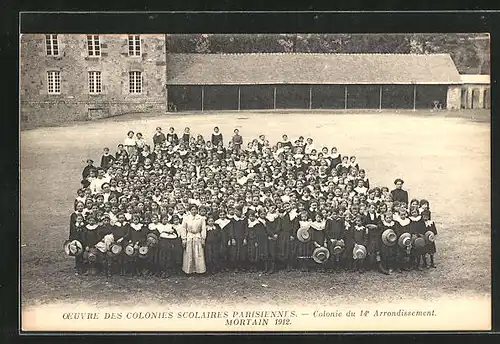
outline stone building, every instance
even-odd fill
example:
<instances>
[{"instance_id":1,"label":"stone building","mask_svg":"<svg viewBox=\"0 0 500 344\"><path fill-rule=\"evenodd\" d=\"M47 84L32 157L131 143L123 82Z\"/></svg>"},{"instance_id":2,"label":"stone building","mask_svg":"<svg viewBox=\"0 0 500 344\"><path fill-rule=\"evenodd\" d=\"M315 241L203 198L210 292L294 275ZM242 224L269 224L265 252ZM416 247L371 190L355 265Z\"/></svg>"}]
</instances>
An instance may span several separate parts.
<instances>
[{"instance_id":1,"label":"stone building","mask_svg":"<svg viewBox=\"0 0 500 344\"><path fill-rule=\"evenodd\" d=\"M58 123L70 120L84 120L133 112L166 112L166 58L165 35L108 34L104 35L58 34L22 34L20 44L20 81L21 123L40 125Z\"/></svg>"},{"instance_id":2,"label":"stone building","mask_svg":"<svg viewBox=\"0 0 500 344\"><path fill-rule=\"evenodd\" d=\"M484 108L489 109L491 105L490 94L490 75L468 74L462 74L461 79L463 84L461 88L461 108L466 109L480 109Z\"/></svg>"},{"instance_id":3,"label":"stone building","mask_svg":"<svg viewBox=\"0 0 500 344\"><path fill-rule=\"evenodd\" d=\"M489 76L460 76L449 54L355 54L287 53L199 54L167 54L166 35L112 34L101 35L81 34L22 34L20 44L20 112L21 126L51 125L63 122L107 117L129 113L146 112L162 114L171 110L188 111L274 109L427 109L434 107L450 109L489 107Z\"/></svg>"}]
</instances>

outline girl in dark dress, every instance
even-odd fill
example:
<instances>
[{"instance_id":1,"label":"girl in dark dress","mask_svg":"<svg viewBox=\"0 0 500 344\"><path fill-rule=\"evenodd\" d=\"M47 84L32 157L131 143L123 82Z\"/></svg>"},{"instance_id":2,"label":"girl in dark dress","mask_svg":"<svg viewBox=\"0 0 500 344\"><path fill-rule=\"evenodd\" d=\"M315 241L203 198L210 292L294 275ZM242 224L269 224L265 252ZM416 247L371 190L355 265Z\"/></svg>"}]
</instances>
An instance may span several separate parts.
<instances>
[{"instance_id":1,"label":"girl in dark dress","mask_svg":"<svg viewBox=\"0 0 500 344\"><path fill-rule=\"evenodd\" d=\"M368 232L366 228L363 224L363 219L361 215L357 215L355 219L355 224L353 232L354 242L355 245L362 245L367 247L368 241ZM365 261L366 257L362 259L357 259L352 258L355 260L354 264L356 269L359 273L363 273L365 269ZM351 250L351 254L353 253Z\"/></svg>"},{"instance_id":2,"label":"girl in dark dress","mask_svg":"<svg viewBox=\"0 0 500 344\"><path fill-rule=\"evenodd\" d=\"M396 224L394 229L396 233L398 240L400 236L404 233L410 233L410 220L407 216L407 210L402 207L399 210L399 217L396 218ZM407 248L401 248L398 243L397 248L397 267L396 272L402 272L402 270L409 271L409 259L410 253Z\"/></svg>"},{"instance_id":3,"label":"girl in dark dress","mask_svg":"<svg viewBox=\"0 0 500 344\"><path fill-rule=\"evenodd\" d=\"M183 249L182 244L181 234L183 230L181 219L178 215L174 214L171 219L172 223L172 228L175 233L177 233L177 238L170 239L171 251L171 259L168 260L168 269L176 275L181 275L182 271Z\"/></svg>"},{"instance_id":4,"label":"girl in dark dress","mask_svg":"<svg viewBox=\"0 0 500 344\"><path fill-rule=\"evenodd\" d=\"M145 244L147 232L148 228L141 223L140 224L141 218L139 214L134 214L132 217L132 223L130 223L130 241L134 247L136 251L138 250L140 245ZM139 260L136 255L129 264L132 269L134 275L139 275L144 272L146 267L143 259Z\"/></svg>"},{"instance_id":5,"label":"girl in dark dress","mask_svg":"<svg viewBox=\"0 0 500 344\"><path fill-rule=\"evenodd\" d=\"M334 169L342 162L342 156L337 152L337 148L336 147L332 147L329 157L330 161L331 161L330 166L333 170Z\"/></svg>"},{"instance_id":6,"label":"girl in dark dress","mask_svg":"<svg viewBox=\"0 0 500 344\"><path fill-rule=\"evenodd\" d=\"M148 243L148 247L149 247L148 251L147 260L147 270L146 268L147 273L153 274L159 277L161 273L158 262L158 244L153 245ZM148 224L148 231L146 236L151 233L156 235L157 238L159 238L159 232L158 227L160 223L158 215L152 213L151 218L151 223Z\"/></svg>"},{"instance_id":7,"label":"girl in dark dress","mask_svg":"<svg viewBox=\"0 0 500 344\"><path fill-rule=\"evenodd\" d=\"M412 235L412 239L419 237L424 238L425 230L425 225L419 212L418 207L413 207L410 213L410 234ZM422 256L425 255L425 247L423 248L411 247L410 258L411 268L414 268L420 271L422 270L420 264L422 260Z\"/></svg>"},{"instance_id":8,"label":"girl in dark dress","mask_svg":"<svg viewBox=\"0 0 500 344\"><path fill-rule=\"evenodd\" d=\"M279 231L278 220L279 215L276 209L276 205L271 205L269 212L266 216L266 227L268 243L268 262L266 271L273 274L276 270L277 248L278 248L277 244L279 235Z\"/></svg>"},{"instance_id":9,"label":"girl in dark dress","mask_svg":"<svg viewBox=\"0 0 500 344\"><path fill-rule=\"evenodd\" d=\"M380 218L376 212L376 205L373 203L368 206L368 213L363 218L363 222L368 232L368 244L367 248L368 260L368 264L370 268L374 268L378 263L380 259L380 243L381 237Z\"/></svg>"},{"instance_id":10,"label":"girl in dark dress","mask_svg":"<svg viewBox=\"0 0 500 344\"><path fill-rule=\"evenodd\" d=\"M80 213L76 213L76 215L70 217L75 220L70 222L70 226L69 237L68 239L72 241L75 240L79 241L84 249L86 245L85 236L85 224L83 215ZM75 256L75 274L77 275L84 272L84 264L83 255L79 255ZM82 203L79 204L83 207Z\"/></svg>"},{"instance_id":11,"label":"girl in dark dress","mask_svg":"<svg viewBox=\"0 0 500 344\"><path fill-rule=\"evenodd\" d=\"M234 216L231 221L232 230L230 234L231 236L230 258L231 264L235 272L246 269L247 259L247 227L246 223L247 219L245 217L241 217L241 209L234 209Z\"/></svg>"},{"instance_id":12,"label":"girl in dark dress","mask_svg":"<svg viewBox=\"0 0 500 344\"><path fill-rule=\"evenodd\" d=\"M231 245L231 241L232 223L230 219L226 216L228 215L226 209L222 208L219 212L219 218L215 222L219 227L221 232L220 237L220 268L225 271L228 271L228 267L227 263L229 259L229 249Z\"/></svg>"},{"instance_id":13,"label":"girl in dark dress","mask_svg":"<svg viewBox=\"0 0 500 344\"><path fill-rule=\"evenodd\" d=\"M316 212L315 219L310 223L310 227L312 238L313 248L312 246L311 257L315 248L322 247L327 247L326 236L325 237L326 229L325 231L326 225L326 221L323 216L321 212ZM325 272L324 264L315 267L317 267L318 272Z\"/></svg>"},{"instance_id":14,"label":"girl in dark dress","mask_svg":"<svg viewBox=\"0 0 500 344\"><path fill-rule=\"evenodd\" d=\"M171 127L170 126L169 131L166 136L166 140L169 142L170 142L175 146L179 144L179 140L177 135L175 132L175 131L174 127Z\"/></svg>"},{"instance_id":15,"label":"girl in dark dress","mask_svg":"<svg viewBox=\"0 0 500 344\"><path fill-rule=\"evenodd\" d=\"M170 277L172 265L174 245L175 240L180 237L178 233L173 229L172 225L168 220L168 216L164 216L161 221L161 223L156 227L159 233L158 250L158 263L160 271L160 277L165 278Z\"/></svg>"},{"instance_id":16,"label":"girl in dark dress","mask_svg":"<svg viewBox=\"0 0 500 344\"><path fill-rule=\"evenodd\" d=\"M262 224L257 218L255 211L249 210L248 214L248 218L246 222L247 229L246 229L248 266L251 272L256 272L257 270L258 241L257 240L257 226Z\"/></svg>"},{"instance_id":17,"label":"girl in dark dress","mask_svg":"<svg viewBox=\"0 0 500 344\"><path fill-rule=\"evenodd\" d=\"M163 132L162 131L161 127L158 127L157 126L156 131L153 137L153 141L154 147L159 146L161 146L166 140L166 138Z\"/></svg>"},{"instance_id":18,"label":"girl in dark dress","mask_svg":"<svg viewBox=\"0 0 500 344\"><path fill-rule=\"evenodd\" d=\"M259 223L255 226L255 230L257 242L257 264L258 270L262 272L267 272L268 268L267 264L269 255L268 236L266 216L266 212L263 208L258 215L258 219Z\"/></svg>"},{"instance_id":19,"label":"girl in dark dress","mask_svg":"<svg viewBox=\"0 0 500 344\"><path fill-rule=\"evenodd\" d=\"M436 252L436 247L435 242L427 242L425 248L424 247L424 252L423 261L424 267L427 267L427 262L425 254L429 254L430 260L430 267L432 268L436 268L434 261L434 255ZM424 222L424 233L427 231L431 231L436 237L437 233L437 230L434 222L430 219L431 215L429 210L426 210L422 211L422 219Z\"/></svg>"},{"instance_id":20,"label":"girl in dark dress","mask_svg":"<svg viewBox=\"0 0 500 344\"><path fill-rule=\"evenodd\" d=\"M397 249L397 242L392 246L385 245L384 243L381 243L380 247L381 261L379 267L381 272L388 274L392 273L396 267ZM390 229L394 230L396 225L393 219L393 214L389 211L384 214L380 224L382 234L385 230Z\"/></svg>"},{"instance_id":21,"label":"girl in dark dress","mask_svg":"<svg viewBox=\"0 0 500 344\"><path fill-rule=\"evenodd\" d=\"M341 218L336 210L334 210L331 216L326 220L325 233L326 238L330 255L328 270L330 272L334 270L339 270L340 266L341 253L336 255L334 252L334 244L335 240L341 240L345 237L343 236L344 232L344 223L342 218Z\"/></svg>"},{"instance_id":22,"label":"girl in dark dress","mask_svg":"<svg viewBox=\"0 0 500 344\"><path fill-rule=\"evenodd\" d=\"M278 220L278 255L278 259L282 264L286 265L287 271L291 271L296 262L296 230L298 226L297 220L295 216L290 214L290 205L286 202L280 210Z\"/></svg>"},{"instance_id":23,"label":"girl in dark dress","mask_svg":"<svg viewBox=\"0 0 500 344\"><path fill-rule=\"evenodd\" d=\"M341 263L344 268L351 271L354 269L353 251L354 245L354 224L352 220L352 217L349 211L344 212L344 231L343 236L345 244L345 249L343 253Z\"/></svg>"},{"instance_id":24,"label":"girl in dark dress","mask_svg":"<svg viewBox=\"0 0 500 344\"><path fill-rule=\"evenodd\" d=\"M182 142L187 145L188 144L190 143L191 134L190 132L190 128L188 127L186 127L182 136Z\"/></svg>"},{"instance_id":25,"label":"girl in dark dress","mask_svg":"<svg viewBox=\"0 0 500 344\"><path fill-rule=\"evenodd\" d=\"M205 252L205 260L207 268L207 273L210 274L217 273L220 269L220 260L221 238L221 228L215 222L213 216L208 216L206 220L206 229Z\"/></svg>"},{"instance_id":26,"label":"girl in dark dress","mask_svg":"<svg viewBox=\"0 0 500 344\"><path fill-rule=\"evenodd\" d=\"M215 126L217 127L214 127L214 130L211 137L211 142L214 147L217 147L221 142L223 145L223 137L219 130L219 127Z\"/></svg>"},{"instance_id":27,"label":"girl in dark dress","mask_svg":"<svg viewBox=\"0 0 500 344\"><path fill-rule=\"evenodd\" d=\"M124 243L127 242L130 234L129 232L130 228L126 222L125 216L122 212L117 215L117 220L112 227L112 233L114 237L115 243L116 243L122 246L122 251L117 255L112 255L111 269L111 273L115 272L117 269L122 276L125 274L124 261L124 256L125 254L123 249L124 247Z\"/></svg>"},{"instance_id":28,"label":"girl in dark dress","mask_svg":"<svg viewBox=\"0 0 500 344\"><path fill-rule=\"evenodd\" d=\"M308 211L303 210L298 217L295 234L296 236L298 230L304 230L308 231L311 238L308 242L303 242L297 239L297 257L301 271L305 272L308 271L311 264L308 264L311 258L314 247L314 243L312 242L312 238L311 221L307 212Z\"/></svg>"}]
</instances>

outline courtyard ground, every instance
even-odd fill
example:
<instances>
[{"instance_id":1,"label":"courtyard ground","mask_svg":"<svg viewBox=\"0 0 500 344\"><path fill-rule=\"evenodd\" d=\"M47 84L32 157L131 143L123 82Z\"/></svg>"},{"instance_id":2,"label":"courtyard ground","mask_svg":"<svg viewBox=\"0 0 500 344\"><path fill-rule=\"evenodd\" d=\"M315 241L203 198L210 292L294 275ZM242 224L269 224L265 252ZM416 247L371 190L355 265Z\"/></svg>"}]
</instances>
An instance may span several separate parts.
<instances>
[{"instance_id":1,"label":"courtyard ground","mask_svg":"<svg viewBox=\"0 0 500 344\"><path fill-rule=\"evenodd\" d=\"M139 304L148 302L189 305L194 304L213 305L246 303L287 304L299 301L322 304L401 301L406 299L431 300L461 298L490 297L490 132L489 113L485 111L426 113L327 112L307 113L292 111L286 114L258 112L193 114L187 115L132 115L102 120L67 124L59 127L39 128L21 132L20 161L21 201L21 300L23 306L42 305L56 302L81 301L97 304ZM251 273L223 273L208 277L175 277L165 280L153 277L149 278L74 276L72 259L63 255L62 244L67 237L72 205L86 159L99 160L103 147L107 146L114 152L117 144L124 139L128 130L141 131L149 141L157 125L166 130L173 125L179 133L188 125L195 134L210 135L215 125L219 126L226 141L237 127L246 142L262 133L274 143L285 133L293 140L300 135L313 138L317 146L336 146L341 154L356 155L360 166L366 169L371 185L391 186L395 177L402 177L411 197L428 198L438 228L436 264L437 269L386 276L372 271L362 275L351 273L321 274L317 273L283 272L268 276Z\"/></svg>"}]
</instances>

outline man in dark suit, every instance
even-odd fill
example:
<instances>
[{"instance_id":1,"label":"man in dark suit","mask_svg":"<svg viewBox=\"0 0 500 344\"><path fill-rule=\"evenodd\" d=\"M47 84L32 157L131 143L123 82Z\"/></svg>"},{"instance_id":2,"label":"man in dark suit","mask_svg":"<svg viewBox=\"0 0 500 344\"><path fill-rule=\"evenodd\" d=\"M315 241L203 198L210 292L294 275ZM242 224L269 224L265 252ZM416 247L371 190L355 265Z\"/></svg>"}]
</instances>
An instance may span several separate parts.
<instances>
[{"instance_id":1,"label":"man in dark suit","mask_svg":"<svg viewBox=\"0 0 500 344\"><path fill-rule=\"evenodd\" d=\"M398 178L394 181L394 183L396 187L395 189L391 191L391 194L394 202L398 201L399 202L404 202L407 206L408 204L408 192L402 189L404 182L402 179Z\"/></svg>"}]
</instances>

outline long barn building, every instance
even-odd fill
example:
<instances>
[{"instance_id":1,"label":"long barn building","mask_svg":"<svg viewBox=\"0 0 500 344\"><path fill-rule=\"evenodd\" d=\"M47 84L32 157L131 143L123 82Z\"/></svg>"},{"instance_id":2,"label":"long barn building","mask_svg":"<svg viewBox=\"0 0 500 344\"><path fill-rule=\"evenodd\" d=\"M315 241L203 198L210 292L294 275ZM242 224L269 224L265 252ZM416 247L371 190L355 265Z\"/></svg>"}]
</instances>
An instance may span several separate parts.
<instances>
[{"instance_id":1,"label":"long barn building","mask_svg":"<svg viewBox=\"0 0 500 344\"><path fill-rule=\"evenodd\" d=\"M386 54L318 54L312 53L300 54L258 54L172 54L167 57L167 72L168 98L180 111L193 110L201 111L208 110L288 109L411 109L432 108L437 101L443 108L454 109L460 108L461 87L462 80L449 54L420 55Z\"/></svg>"},{"instance_id":2,"label":"long barn building","mask_svg":"<svg viewBox=\"0 0 500 344\"><path fill-rule=\"evenodd\" d=\"M489 92L489 76L464 77L460 75L449 54L414 55L410 54L330 54L308 53L192 54L171 54L167 52L166 35L112 34L108 35L56 34L22 34L20 53L20 78L21 124L32 126L105 117L137 112L166 113L173 110L186 111L282 109L428 109L437 106L448 109L473 108L488 108L490 103Z\"/></svg>"}]
</instances>

